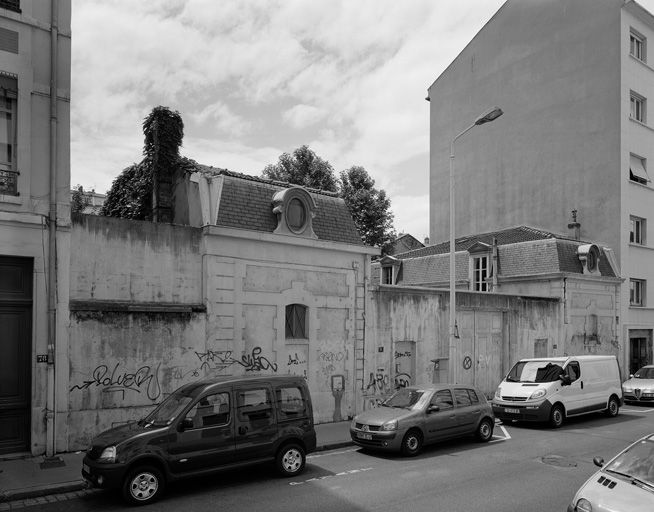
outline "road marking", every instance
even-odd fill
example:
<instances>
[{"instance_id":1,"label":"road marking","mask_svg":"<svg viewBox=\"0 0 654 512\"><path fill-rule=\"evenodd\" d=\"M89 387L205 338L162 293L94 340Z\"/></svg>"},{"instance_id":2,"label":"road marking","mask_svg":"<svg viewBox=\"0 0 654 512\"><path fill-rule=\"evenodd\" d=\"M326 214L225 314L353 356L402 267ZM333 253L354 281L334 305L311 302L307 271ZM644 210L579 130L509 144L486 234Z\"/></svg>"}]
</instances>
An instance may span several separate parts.
<instances>
[{"instance_id":1,"label":"road marking","mask_svg":"<svg viewBox=\"0 0 654 512\"><path fill-rule=\"evenodd\" d=\"M358 446L357 448L353 448L345 450L337 451L329 451L326 453L320 453L309 455L308 454L307 459L323 457L326 456L342 454L351 452L359 450Z\"/></svg>"},{"instance_id":2,"label":"road marking","mask_svg":"<svg viewBox=\"0 0 654 512\"><path fill-rule=\"evenodd\" d=\"M306 483L315 482L323 480L337 477L341 476L345 476L357 473L369 471L373 469L372 467L366 467L368 468L363 468L344 471L331 475L323 475L325 476L311 478L303 481L292 481L288 484L294 486L297 485L301 485Z\"/></svg>"},{"instance_id":3,"label":"road marking","mask_svg":"<svg viewBox=\"0 0 654 512\"><path fill-rule=\"evenodd\" d=\"M510 435L503 425L497 425L502 431L504 433L504 437L499 437L495 434L494 433L493 438L497 438L492 440L489 442L494 442L505 441L511 439Z\"/></svg>"},{"instance_id":4,"label":"road marking","mask_svg":"<svg viewBox=\"0 0 654 512\"><path fill-rule=\"evenodd\" d=\"M654 408L645 409L643 408L627 408L627 406L623 406L622 409L623 412L637 412L648 413L652 413L654 412Z\"/></svg>"}]
</instances>

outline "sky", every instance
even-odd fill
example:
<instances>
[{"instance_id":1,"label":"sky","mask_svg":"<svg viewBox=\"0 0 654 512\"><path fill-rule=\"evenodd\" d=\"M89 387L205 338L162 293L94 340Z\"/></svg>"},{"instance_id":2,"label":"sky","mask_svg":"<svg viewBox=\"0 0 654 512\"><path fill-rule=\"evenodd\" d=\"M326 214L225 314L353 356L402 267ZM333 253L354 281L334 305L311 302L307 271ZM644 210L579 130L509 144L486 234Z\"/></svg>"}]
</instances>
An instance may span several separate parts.
<instances>
[{"instance_id":1,"label":"sky","mask_svg":"<svg viewBox=\"0 0 654 512\"><path fill-rule=\"evenodd\" d=\"M181 154L203 164L259 176L266 165L277 162L280 155L306 144L319 156L330 162L336 174L355 165L363 167L390 199L396 232L411 234L421 241L429 235L429 104L425 99L429 87L505 1L503 0L355 0L72 0L71 179L71 183L104 194L124 168L142 159L143 138L142 121L155 106L162 105L179 112L186 127ZM654 0L641 0L640 4L654 13Z\"/></svg>"},{"instance_id":2,"label":"sky","mask_svg":"<svg viewBox=\"0 0 654 512\"><path fill-rule=\"evenodd\" d=\"M354 165L362 166L390 198L396 232L410 233L421 241L429 234L429 103L425 100L428 88L505 0L412 0L404 3L393 0L148 0L72 0L71 179L71 183L104 194L124 168L142 159L143 138L142 121L155 106L162 105L181 113L185 128L181 154L203 164L258 176L266 165L277 162L280 155L307 144L317 155L330 162L336 174Z\"/></svg>"}]
</instances>

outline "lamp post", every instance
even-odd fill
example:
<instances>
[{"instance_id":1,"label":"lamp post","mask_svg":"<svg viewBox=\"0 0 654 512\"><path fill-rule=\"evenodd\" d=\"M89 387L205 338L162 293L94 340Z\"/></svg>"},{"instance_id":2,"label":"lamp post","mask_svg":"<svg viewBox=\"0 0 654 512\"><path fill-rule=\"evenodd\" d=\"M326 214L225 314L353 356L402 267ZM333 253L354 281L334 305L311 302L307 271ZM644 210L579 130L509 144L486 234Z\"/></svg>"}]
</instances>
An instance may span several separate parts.
<instances>
[{"instance_id":1,"label":"lamp post","mask_svg":"<svg viewBox=\"0 0 654 512\"><path fill-rule=\"evenodd\" d=\"M454 142L476 126L491 122L501 116L504 112L497 106L479 117L469 126L453 138L450 145L449 188L449 212L450 224L449 228L450 236L449 246L450 250L449 257L449 276L450 280L449 287L450 316L449 317L449 338L450 342L449 351L449 381L454 383L454 376L453 355L456 344L456 305L455 276L456 271L455 266L455 192L454 169Z\"/></svg>"}]
</instances>

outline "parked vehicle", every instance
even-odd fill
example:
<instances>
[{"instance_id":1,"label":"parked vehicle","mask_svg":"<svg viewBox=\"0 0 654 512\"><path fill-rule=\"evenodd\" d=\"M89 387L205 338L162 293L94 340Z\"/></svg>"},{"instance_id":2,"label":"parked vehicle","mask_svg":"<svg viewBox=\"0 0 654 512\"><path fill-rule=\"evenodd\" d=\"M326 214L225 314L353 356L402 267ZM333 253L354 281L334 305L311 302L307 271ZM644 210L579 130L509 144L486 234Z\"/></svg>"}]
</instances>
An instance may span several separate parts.
<instances>
[{"instance_id":1,"label":"parked vehicle","mask_svg":"<svg viewBox=\"0 0 654 512\"><path fill-rule=\"evenodd\" d=\"M625 402L654 402L654 365L647 365L640 369L622 384L623 393Z\"/></svg>"},{"instance_id":2,"label":"parked vehicle","mask_svg":"<svg viewBox=\"0 0 654 512\"><path fill-rule=\"evenodd\" d=\"M365 448L398 451L407 456L416 456L424 445L452 438L475 434L480 441L487 442L493 437L494 419L492 409L483 394L474 388L466 386L444 384L424 387L416 386L401 388L375 408L355 416L351 424L350 433L354 443Z\"/></svg>"},{"instance_id":3,"label":"parked vehicle","mask_svg":"<svg viewBox=\"0 0 654 512\"><path fill-rule=\"evenodd\" d=\"M108 488L120 488L125 499L133 504L140 505L152 502L161 496L167 483L179 479L266 461L275 461L278 471L285 476L294 476L302 472L305 466L307 453L315 450L316 444L311 398L304 378L292 376L268 376L264 377L235 377L204 380L185 385L175 391L144 419L108 430L95 437L83 461L82 476L95 487Z\"/></svg>"},{"instance_id":4,"label":"parked vehicle","mask_svg":"<svg viewBox=\"0 0 654 512\"><path fill-rule=\"evenodd\" d=\"M629 446L605 464L602 458L597 457L593 459L594 463L601 468L588 479L577 492L568 508L568 512L651 512L654 508L654 434L649 434Z\"/></svg>"},{"instance_id":5,"label":"parked vehicle","mask_svg":"<svg viewBox=\"0 0 654 512\"><path fill-rule=\"evenodd\" d=\"M524 359L516 363L496 390L492 405L495 416L504 421L516 420L549 422L552 427L559 428L567 417L602 411L613 417L618 415L623 398L619 367L615 356L588 356L582 356Z\"/></svg>"}]
</instances>

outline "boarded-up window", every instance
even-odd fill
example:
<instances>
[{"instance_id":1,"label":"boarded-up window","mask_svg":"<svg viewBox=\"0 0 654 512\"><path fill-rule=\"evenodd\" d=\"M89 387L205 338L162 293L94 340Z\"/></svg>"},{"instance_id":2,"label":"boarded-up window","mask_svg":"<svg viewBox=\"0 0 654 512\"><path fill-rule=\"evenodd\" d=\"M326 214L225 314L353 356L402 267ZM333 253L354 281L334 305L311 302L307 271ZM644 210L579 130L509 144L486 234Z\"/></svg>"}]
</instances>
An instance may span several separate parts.
<instances>
[{"instance_id":1,"label":"boarded-up window","mask_svg":"<svg viewBox=\"0 0 654 512\"><path fill-rule=\"evenodd\" d=\"M286 325L285 334L286 338L297 339L307 339L306 330L306 317L307 307L300 304L291 304L286 306Z\"/></svg>"},{"instance_id":2,"label":"boarded-up window","mask_svg":"<svg viewBox=\"0 0 654 512\"><path fill-rule=\"evenodd\" d=\"M540 339L536 339L534 343L534 358L543 358L548 357L548 338L542 338Z\"/></svg>"}]
</instances>

